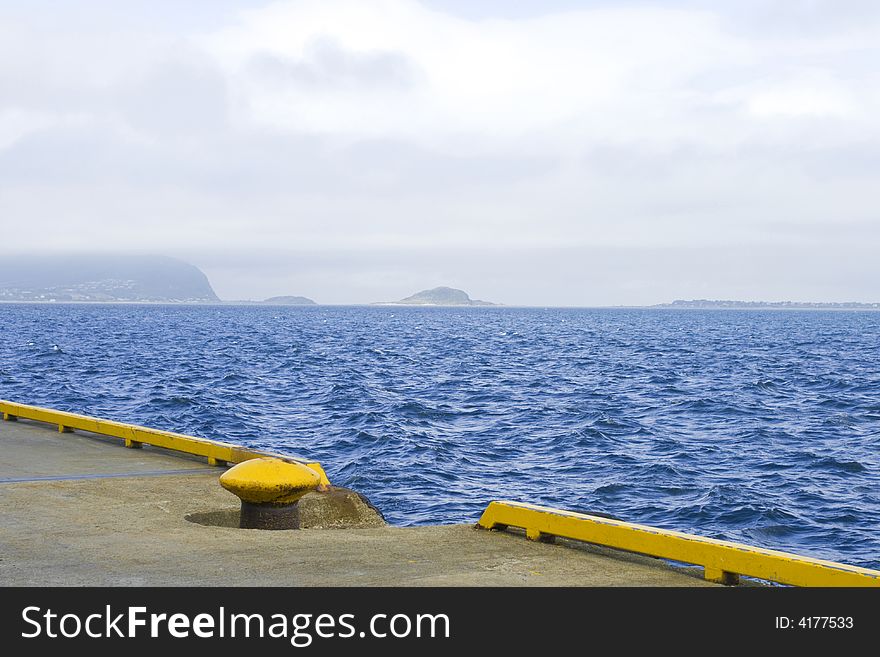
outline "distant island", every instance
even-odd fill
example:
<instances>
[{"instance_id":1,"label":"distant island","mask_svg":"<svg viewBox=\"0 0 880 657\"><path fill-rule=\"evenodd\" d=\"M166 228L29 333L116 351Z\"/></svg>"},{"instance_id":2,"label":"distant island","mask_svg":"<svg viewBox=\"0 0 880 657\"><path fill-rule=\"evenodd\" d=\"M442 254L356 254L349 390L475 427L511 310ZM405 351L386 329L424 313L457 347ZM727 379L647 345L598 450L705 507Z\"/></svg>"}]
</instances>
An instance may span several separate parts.
<instances>
[{"instance_id":1,"label":"distant island","mask_svg":"<svg viewBox=\"0 0 880 657\"><path fill-rule=\"evenodd\" d=\"M16 302L110 302L215 303L219 300L205 274L195 266L170 257L96 254L80 254L57 256L36 255L26 256L4 256L0 261L0 301Z\"/></svg>"},{"instance_id":2,"label":"distant island","mask_svg":"<svg viewBox=\"0 0 880 657\"><path fill-rule=\"evenodd\" d=\"M438 306L492 306L499 305L490 302L472 299L462 290L443 286L421 291L410 296L395 302L380 302L379 305L415 305Z\"/></svg>"},{"instance_id":3,"label":"distant island","mask_svg":"<svg viewBox=\"0 0 880 657\"><path fill-rule=\"evenodd\" d=\"M306 297L300 296L276 296L264 300L259 303L270 305L317 305L315 301Z\"/></svg>"},{"instance_id":4,"label":"distant island","mask_svg":"<svg viewBox=\"0 0 880 657\"><path fill-rule=\"evenodd\" d=\"M657 308L686 309L790 309L843 310L880 310L880 303L840 302L803 302L783 301L771 302L759 301L713 300L700 299L698 300L676 300L671 303L659 304L650 307Z\"/></svg>"}]
</instances>

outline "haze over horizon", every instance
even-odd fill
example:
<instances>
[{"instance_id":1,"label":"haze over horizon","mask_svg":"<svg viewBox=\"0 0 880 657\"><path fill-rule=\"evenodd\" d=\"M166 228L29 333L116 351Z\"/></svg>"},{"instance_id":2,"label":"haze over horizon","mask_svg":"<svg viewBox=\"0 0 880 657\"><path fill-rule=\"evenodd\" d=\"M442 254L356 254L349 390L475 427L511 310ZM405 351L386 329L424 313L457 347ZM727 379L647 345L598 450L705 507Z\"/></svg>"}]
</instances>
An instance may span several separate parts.
<instances>
[{"instance_id":1,"label":"haze over horizon","mask_svg":"<svg viewBox=\"0 0 880 657\"><path fill-rule=\"evenodd\" d=\"M394 300L440 284L466 290L472 297L512 305L645 305L692 298L872 302L880 300L880 219L875 199L880 153L880 4L865 2L750 0L725 6L707 0L539 2L408 0L219 0L209 3L86 0L73 5L36 1L0 5L0 221L6 254L70 252L156 253L180 258L201 267L223 300L300 294L328 304Z\"/></svg>"}]
</instances>

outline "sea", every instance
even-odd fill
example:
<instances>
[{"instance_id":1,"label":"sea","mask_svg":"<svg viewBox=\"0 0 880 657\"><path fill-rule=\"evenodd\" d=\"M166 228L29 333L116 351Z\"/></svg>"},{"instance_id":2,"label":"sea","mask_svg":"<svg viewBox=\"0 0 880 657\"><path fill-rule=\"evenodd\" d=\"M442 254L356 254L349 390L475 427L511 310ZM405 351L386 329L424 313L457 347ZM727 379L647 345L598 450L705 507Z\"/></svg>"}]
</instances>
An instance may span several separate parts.
<instances>
[{"instance_id":1,"label":"sea","mask_svg":"<svg viewBox=\"0 0 880 657\"><path fill-rule=\"evenodd\" d=\"M880 567L880 313L836 311L601 309L343 306L0 304L0 398L283 452L320 461L334 484L351 487L366 495L394 525L473 523L491 499L526 501L876 568Z\"/></svg>"}]
</instances>

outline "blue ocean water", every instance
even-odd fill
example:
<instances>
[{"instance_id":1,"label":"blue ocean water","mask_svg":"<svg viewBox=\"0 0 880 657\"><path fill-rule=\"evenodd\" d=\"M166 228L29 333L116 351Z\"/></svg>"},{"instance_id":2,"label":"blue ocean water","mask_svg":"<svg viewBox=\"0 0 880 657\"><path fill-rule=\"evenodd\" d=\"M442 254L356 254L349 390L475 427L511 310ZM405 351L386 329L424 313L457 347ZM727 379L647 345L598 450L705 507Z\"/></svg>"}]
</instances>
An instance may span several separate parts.
<instances>
[{"instance_id":1,"label":"blue ocean water","mask_svg":"<svg viewBox=\"0 0 880 657\"><path fill-rule=\"evenodd\" d=\"M489 500L504 498L609 514L622 519L880 568L880 313L486 308L20 305L0 305L0 397L320 459L334 483L361 490L396 524L474 522Z\"/></svg>"}]
</instances>

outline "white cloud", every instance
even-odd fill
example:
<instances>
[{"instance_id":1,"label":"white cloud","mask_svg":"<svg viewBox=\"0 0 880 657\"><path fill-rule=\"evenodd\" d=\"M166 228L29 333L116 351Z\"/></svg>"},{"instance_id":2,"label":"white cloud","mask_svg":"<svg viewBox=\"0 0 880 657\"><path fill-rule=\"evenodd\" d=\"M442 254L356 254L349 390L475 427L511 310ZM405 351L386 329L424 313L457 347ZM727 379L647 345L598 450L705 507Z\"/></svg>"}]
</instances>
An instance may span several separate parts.
<instances>
[{"instance_id":1,"label":"white cloud","mask_svg":"<svg viewBox=\"0 0 880 657\"><path fill-rule=\"evenodd\" d=\"M845 119L862 118L865 114L855 94L847 85L835 79L825 71L803 73L793 78L777 84L768 85L764 88L755 92L747 101L748 112L760 118L796 118L800 117Z\"/></svg>"},{"instance_id":2,"label":"white cloud","mask_svg":"<svg viewBox=\"0 0 880 657\"><path fill-rule=\"evenodd\" d=\"M24 137L54 125L56 121L51 114L44 112L28 112L21 109L0 109L0 149L9 146Z\"/></svg>"},{"instance_id":3,"label":"white cloud","mask_svg":"<svg viewBox=\"0 0 880 657\"><path fill-rule=\"evenodd\" d=\"M526 20L468 21L428 10L409 0L365 2L338 1L277 3L264 10L248 12L241 24L206 38L202 42L222 62L255 121L291 131L311 131L355 138L364 135L407 138L437 146L463 133L482 142L488 138L508 138L574 124L594 135L612 128L618 134L623 133L623 120L634 114L650 120L628 124L641 137L652 127L650 119L663 120L663 111L690 101L686 94L665 94L707 68L748 58L748 48L723 34L717 18L709 13L643 9L580 11ZM313 65L322 44L353 72L385 57L409 82L398 87L372 83L369 89L349 84L350 78ZM304 86L289 77L254 75L254 63L269 60L325 77L324 84Z\"/></svg>"}]
</instances>

